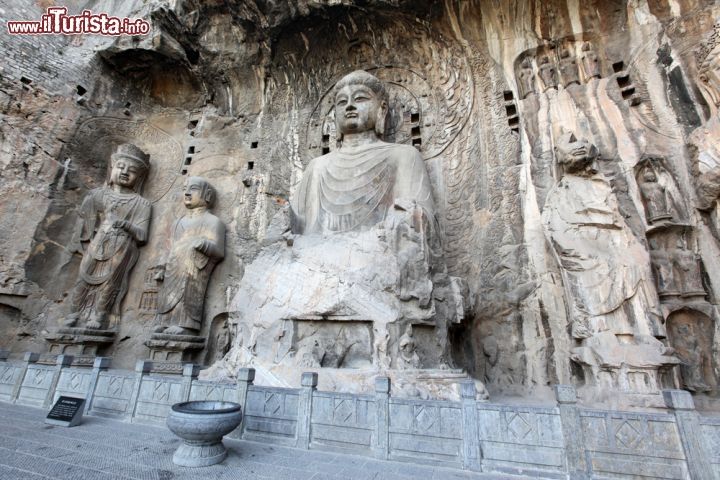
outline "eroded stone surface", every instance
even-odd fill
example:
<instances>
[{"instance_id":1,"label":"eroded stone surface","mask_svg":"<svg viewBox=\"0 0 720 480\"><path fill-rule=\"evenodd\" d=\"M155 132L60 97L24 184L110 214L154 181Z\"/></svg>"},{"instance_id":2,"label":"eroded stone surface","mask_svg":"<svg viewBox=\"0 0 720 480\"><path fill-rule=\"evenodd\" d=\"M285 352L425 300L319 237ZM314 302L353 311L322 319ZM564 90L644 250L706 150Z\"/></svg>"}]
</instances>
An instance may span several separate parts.
<instances>
[{"instance_id":1,"label":"eroded stone surface","mask_svg":"<svg viewBox=\"0 0 720 480\"><path fill-rule=\"evenodd\" d=\"M283 238L287 203L303 183L311 159L338 149L331 94L339 78L356 69L368 70L386 83L388 92L388 141L418 151L426 171L447 270L443 295L425 296L443 318L457 317L457 298L468 300L469 310L460 324L450 323L441 357L486 384L491 394L550 395L550 385L589 383L571 353L583 343L570 330L577 298L543 226L551 190L562 181L554 148L564 130L592 139L599 151L605 191L612 200L647 299L638 309L658 315L649 335L697 367L676 369L664 381L715 392L719 364L717 302L720 266L717 196L717 42L718 6L704 0L644 2L520 2L368 2L359 8L352 2L125 2L113 15L145 18L152 26L146 37L54 36L3 36L0 47L6 54L0 84L1 185L0 302L1 347L18 352L48 348L43 336L57 329L68 314L81 256L71 250L72 233L84 195L105 183L110 155L118 145L131 142L149 154L154 164L142 195L152 203L153 220L120 308L116 336L107 349L116 367L129 368L149 354L145 342L160 323L156 318L161 285L156 278L173 221L183 214L179 200L185 176L207 177L219 193L214 214L227 226L225 258L208 279L200 336L208 342L192 359L207 365L224 355L231 345L271 344L271 335L246 323L235 300L252 297L257 265L288 260L291 274L311 248L300 239ZM329 273L349 257L330 248L356 248L358 258L382 273L364 277L379 308L387 305L383 288L401 277L384 251L357 244L370 228L347 245L329 242L317 274L326 293L342 289ZM637 282L620 266L603 279L625 310ZM37 2L22 1L2 6L8 19L35 19L43 13ZM440 338L413 324L412 337L421 367L430 367L427 343ZM311 362L343 365L332 350L313 343L305 349ZM371 328L363 337L364 361L377 354L378 340ZM388 345L392 360L406 330L403 324ZM355 304L355 296L339 296L336 305ZM305 318L302 328L312 330L317 319ZM364 333L362 318L347 323ZM328 337L341 336L339 321ZM330 313L334 306L306 310ZM267 289L281 289L274 279ZM403 361L415 365L412 353Z\"/></svg>"}]
</instances>

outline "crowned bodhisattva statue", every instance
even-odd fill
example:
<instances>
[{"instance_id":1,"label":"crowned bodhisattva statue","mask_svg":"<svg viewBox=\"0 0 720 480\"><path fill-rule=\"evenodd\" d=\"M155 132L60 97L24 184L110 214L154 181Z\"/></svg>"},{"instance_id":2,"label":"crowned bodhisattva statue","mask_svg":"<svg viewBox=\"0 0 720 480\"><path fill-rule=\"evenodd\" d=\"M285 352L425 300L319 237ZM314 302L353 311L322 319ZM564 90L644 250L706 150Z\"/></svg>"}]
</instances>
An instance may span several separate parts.
<instances>
[{"instance_id":1,"label":"crowned bodhisattva statue","mask_svg":"<svg viewBox=\"0 0 720 480\"><path fill-rule=\"evenodd\" d=\"M110 314L119 315L121 303L128 289L129 275L138 258L140 245L146 243L151 216L151 203L141 196L142 186L150 168L149 156L133 144L121 144L111 156L112 169L109 180L105 186L91 190L84 198L79 211L79 217L73 245L83 255L79 270L79 277L73 293L71 311L64 322L66 327L82 326L95 330L107 328Z\"/></svg>"}]
</instances>

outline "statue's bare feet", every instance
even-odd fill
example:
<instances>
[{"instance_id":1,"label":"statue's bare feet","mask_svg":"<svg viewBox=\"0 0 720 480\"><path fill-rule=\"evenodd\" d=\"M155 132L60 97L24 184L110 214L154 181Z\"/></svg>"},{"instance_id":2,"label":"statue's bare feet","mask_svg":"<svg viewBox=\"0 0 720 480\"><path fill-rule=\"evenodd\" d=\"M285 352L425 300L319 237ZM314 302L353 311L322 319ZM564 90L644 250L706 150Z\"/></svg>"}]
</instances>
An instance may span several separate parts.
<instances>
[{"instance_id":1,"label":"statue's bare feet","mask_svg":"<svg viewBox=\"0 0 720 480\"><path fill-rule=\"evenodd\" d=\"M192 333L191 331L182 327L178 326L171 326L167 328L166 328L163 333L173 335L191 335Z\"/></svg>"},{"instance_id":2,"label":"statue's bare feet","mask_svg":"<svg viewBox=\"0 0 720 480\"><path fill-rule=\"evenodd\" d=\"M85 328L97 330L101 328L101 323L96 320L93 319L86 321Z\"/></svg>"},{"instance_id":3,"label":"statue's bare feet","mask_svg":"<svg viewBox=\"0 0 720 480\"><path fill-rule=\"evenodd\" d=\"M106 315L102 313L93 312L90 316L88 320L85 325L85 328L97 330L101 328L105 319Z\"/></svg>"}]
</instances>

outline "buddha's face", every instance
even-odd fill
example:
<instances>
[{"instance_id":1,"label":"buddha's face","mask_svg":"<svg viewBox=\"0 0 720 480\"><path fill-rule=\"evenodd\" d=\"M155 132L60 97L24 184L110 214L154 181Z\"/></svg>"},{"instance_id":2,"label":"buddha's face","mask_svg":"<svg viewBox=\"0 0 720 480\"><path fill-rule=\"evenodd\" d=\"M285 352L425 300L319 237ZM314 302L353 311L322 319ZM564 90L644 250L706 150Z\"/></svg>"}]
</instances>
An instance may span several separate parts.
<instances>
[{"instance_id":1,"label":"buddha's face","mask_svg":"<svg viewBox=\"0 0 720 480\"><path fill-rule=\"evenodd\" d=\"M337 92L335 99L335 113L337 125L341 134L357 133L375 130L376 124L380 114L387 108L384 102L380 100L373 90L367 86L360 84L351 84L345 86Z\"/></svg>"},{"instance_id":2,"label":"buddha's face","mask_svg":"<svg viewBox=\"0 0 720 480\"><path fill-rule=\"evenodd\" d=\"M144 172L145 169L143 165L134 159L127 157L116 157L114 160L111 173L111 183L128 188L133 188L140 177Z\"/></svg>"},{"instance_id":3,"label":"buddha's face","mask_svg":"<svg viewBox=\"0 0 720 480\"><path fill-rule=\"evenodd\" d=\"M596 173L595 163L598 153L597 148L588 141L584 139L578 139L573 135L568 135L560 140L556 146L556 150L559 163L565 166L566 171L576 173L583 172L591 174Z\"/></svg>"},{"instance_id":4,"label":"buddha's face","mask_svg":"<svg viewBox=\"0 0 720 480\"><path fill-rule=\"evenodd\" d=\"M643 177L646 182L656 182L657 178L655 174L652 170L646 170Z\"/></svg>"},{"instance_id":5,"label":"buddha's face","mask_svg":"<svg viewBox=\"0 0 720 480\"><path fill-rule=\"evenodd\" d=\"M185 184L183 199L186 208L193 209L200 207L207 206L207 201L204 196L204 189L201 183L190 178Z\"/></svg>"}]
</instances>

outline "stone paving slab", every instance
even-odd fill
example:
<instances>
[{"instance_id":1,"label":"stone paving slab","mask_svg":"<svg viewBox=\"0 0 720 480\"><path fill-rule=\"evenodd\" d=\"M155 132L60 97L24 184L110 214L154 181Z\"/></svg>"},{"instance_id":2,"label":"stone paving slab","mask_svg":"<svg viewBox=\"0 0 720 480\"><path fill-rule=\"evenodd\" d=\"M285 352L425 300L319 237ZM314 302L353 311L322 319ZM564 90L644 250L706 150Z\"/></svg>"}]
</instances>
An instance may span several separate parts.
<instances>
[{"instance_id":1,"label":"stone paving slab","mask_svg":"<svg viewBox=\"0 0 720 480\"><path fill-rule=\"evenodd\" d=\"M47 425L43 422L47 412L40 409L0 402L0 480L178 480L208 478L223 480L479 480L523 479L527 477L500 474L478 473L424 465L378 460L372 458L338 453L304 450L253 442L225 439L230 454L222 464L198 469L180 467L172 464L172 455L181 441L165 428L139 424L131 424L101 417L85 416L81 425L71 428Z\"/></svg>"}]
</instances>

